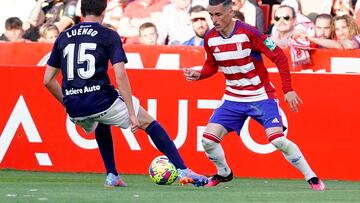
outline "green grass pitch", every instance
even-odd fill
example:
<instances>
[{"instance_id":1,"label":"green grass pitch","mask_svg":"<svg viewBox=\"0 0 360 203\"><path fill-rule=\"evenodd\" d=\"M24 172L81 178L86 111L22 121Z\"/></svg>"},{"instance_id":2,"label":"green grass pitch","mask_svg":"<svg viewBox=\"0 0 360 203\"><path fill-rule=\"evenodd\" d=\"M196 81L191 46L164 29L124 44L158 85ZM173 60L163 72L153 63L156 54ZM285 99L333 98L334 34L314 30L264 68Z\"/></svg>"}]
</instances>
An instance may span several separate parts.
<instances>
[{"instance_id":1,"label":"green grass pitch","mask_svg":"<svg viewBox=\"0 0 360 203\"><path fill-rule=\"evenodd\" d=\"M153 183L148 176L142 175L123 175L123 179L127 182L128 187L122 188L104 188L103 183L105 176L104 174L81 173L60 173L38 172L7 170L0 170L0 202L4 203L9 202L97 202L154 202L158 203L165 202L173 203L180 202L196 202L203 203L214 202L218 203L237 202L282 202L286 203L303 202L360 202L360 182L342 181L334 181L332 180L324 181L327 187L327 191L317 192L312 191L307 184L302 180L256 179L235 178L232 182L222 184L213 188L197 188L190 185L181 185L177 182L168 186L159 186Z\"/></svg>"}]
</instances>

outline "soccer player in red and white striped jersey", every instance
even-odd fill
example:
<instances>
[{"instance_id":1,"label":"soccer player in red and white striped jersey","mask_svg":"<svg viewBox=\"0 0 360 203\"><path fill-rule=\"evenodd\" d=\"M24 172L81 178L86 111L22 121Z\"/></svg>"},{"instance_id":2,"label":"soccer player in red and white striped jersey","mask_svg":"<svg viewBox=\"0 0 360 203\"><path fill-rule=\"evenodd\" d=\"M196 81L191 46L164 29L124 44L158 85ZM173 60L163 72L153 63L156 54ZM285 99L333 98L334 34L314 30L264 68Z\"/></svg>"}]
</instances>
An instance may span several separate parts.
<instances>
[{"instance_id":1,"label":"soccer player in red and white striped jersey","mask_svg":"<svg viewBox=\"0 0 360 203\"><path fill-rule=\"evenodd\" d=\"M285 158L304 175L305 179L310 185L313 190L324 190L325 186L312 170L299 149L296 144L291 141L284 136L282 123L279 111L278 100L276 99L275 90L270 81L268 73L262 61L261 52L270 58L277 65L282 81L282 89L285 96L285 100L293 111L298 112L298 106L303 102L292 88L289 68L287 59L282 50L271 40L251 26L240 21L232 21L231 0L209 0L209 5L208 10L214 24L214 28L209 31L205 37L204 46L207 56L205 63L200 71L187 68L184 69L184 74L187 80L192 81L204 79L209 77L216 73L220 67L226 79L226 87L222 103L214 112L205 130L202 140L203 145L206 155L215 165L217 169L217 174L211 177L207 186L215 186L221 182L225 182L229 181L233 178L233 174L225 159L224 151L220 143L224 137L228 132L235 131L239 134L244 123L247 118L251 117L261 124L265 129L269 142L282 152Z\"/></svg>"}]
</instances>

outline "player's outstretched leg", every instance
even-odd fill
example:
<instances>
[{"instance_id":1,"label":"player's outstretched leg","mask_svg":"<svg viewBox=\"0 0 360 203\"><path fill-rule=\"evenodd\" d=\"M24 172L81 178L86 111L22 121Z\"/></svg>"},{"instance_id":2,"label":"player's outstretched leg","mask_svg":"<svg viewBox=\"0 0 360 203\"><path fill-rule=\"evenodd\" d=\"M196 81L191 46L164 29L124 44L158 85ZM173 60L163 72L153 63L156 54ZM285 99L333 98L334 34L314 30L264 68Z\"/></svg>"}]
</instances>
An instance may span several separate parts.
<instances>
[{"instance_id":1,"label":"player's outstretched leg","mask_svg":"<svg viewBox=\"0 0 360 203\"><path fill-rule=\"evenodd\" d=\"M280 150L286 159L291 164L300 171L304 175L305 179L310 185L311 189L315 191L321 191L326 189L325 185L316 175L312 170L307 162L305 158L296 144L289 140L281 133L280 134L274 135L270 137L269 136L269 140L276 148ZM274 139L270 138L274 137Z\"/></svg>"},{"instance_id":2,"label":"player's outstretched leg","mask_svg":"<svg viewBox=\"0 0 360 203\"><path fill-rule=\"evenodd\" d=\"M158 122L154 120L148 126L145 130L149 135L153 142L160 152L166 155L178 170L180 184L184 184L191 183L195 186L204 186L207 182L207 178L194 172L186 167L175 145L165 130Z\"/></svg>"},{"instance_id":3,"label":"player's outstretched leg","mask_svg":"<svg viewBox=\"0 0 360 203\"><path fill-rule=\"evenodd\" d=\"M144 129L151 139L159 151L166 155L178 170L180 183L191 183L195 186L204 186L208 181L206 177L198 174L189 169L185 164L180 155L175 145L164 128L155 120L141 107L139 108L138 118L142 129Z\"/></svg>"},{"instance_id":4,"label":"player's outstretched leg","mask_svg":"<svg viewBox=\"0 0 360 203\"><path fill-rule=\"evenodd\" d=\"M204 133L202 140L203 147L207 156L215 165L217 169L217 174L209 178L209 182L204 186L208 187L212 187L217 185L222 182L227 182L232 180L233 178L233 174L226 161L224 151L220 143L220 139L219 139L214 135L208 133Z\"/></svg>"}]
</instances>

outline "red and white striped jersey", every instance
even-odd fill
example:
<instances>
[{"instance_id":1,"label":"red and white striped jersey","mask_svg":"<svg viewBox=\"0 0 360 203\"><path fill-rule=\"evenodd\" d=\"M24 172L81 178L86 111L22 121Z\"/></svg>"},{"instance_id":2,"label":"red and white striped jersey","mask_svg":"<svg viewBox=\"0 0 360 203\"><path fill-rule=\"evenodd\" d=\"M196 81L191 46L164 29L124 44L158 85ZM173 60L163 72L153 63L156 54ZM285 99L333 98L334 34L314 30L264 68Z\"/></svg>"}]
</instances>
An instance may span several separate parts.
<instances>
[{"instance_id":1,"label":"red and white striped jersey","mask_svg":"<svg viewBox=\"0 0 360 203\"><path fill-rule=\"evenodd\" d=\"M201 71L201 79L209 77L217 72L220 67L226 79L226 88L223 99L232 101L245 102L250 102L262 100L270 98L275 98L275 89L271 83L269 77L267 70L263 63L261 53L265 54L268 57L277 65L281 77L284 94L292 90L290 74L287 59L282 50L276 46L274 42L258 31L253 27L240 21L237 21L233 32L229 37L225 38L218 32L214 28L209 31L205 37L204 42L204 46L207 56L205 63Z\"/></svg>"}]
</instances>

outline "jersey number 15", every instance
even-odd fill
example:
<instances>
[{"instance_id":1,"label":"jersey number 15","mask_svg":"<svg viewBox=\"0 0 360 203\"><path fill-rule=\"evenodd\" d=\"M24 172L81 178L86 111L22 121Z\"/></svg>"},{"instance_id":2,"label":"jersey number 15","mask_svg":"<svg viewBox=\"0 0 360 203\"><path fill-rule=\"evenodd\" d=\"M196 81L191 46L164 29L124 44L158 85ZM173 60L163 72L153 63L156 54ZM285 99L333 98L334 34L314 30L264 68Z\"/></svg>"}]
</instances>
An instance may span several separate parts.
<instances>
[{"instance_id":1,"label":"jersey number 15","mask_svg":"<svg viewBox=\"0 0 360 203\"><path fill-rule=\"evenodd\" d=\"M77 72L78 76L82 79L88 79L92 77L95 73L95 57L91 54L87 54L86 51L89 50L95 50L97 45L96 43L80 43L79 46L77 55L77 64L82 65L86 60L87 64L86 68L83 67L77 68ZM64 48L63 53L65 59L67 55L67 80L73 80L74 78L74 61L75 53L74 55L76 45L77 44L71 43Z\"/></svg>"}]
</instances>

